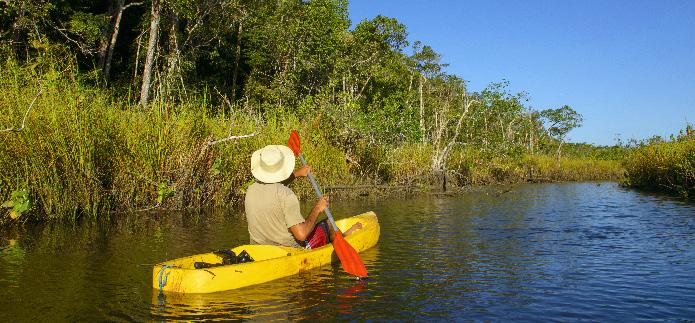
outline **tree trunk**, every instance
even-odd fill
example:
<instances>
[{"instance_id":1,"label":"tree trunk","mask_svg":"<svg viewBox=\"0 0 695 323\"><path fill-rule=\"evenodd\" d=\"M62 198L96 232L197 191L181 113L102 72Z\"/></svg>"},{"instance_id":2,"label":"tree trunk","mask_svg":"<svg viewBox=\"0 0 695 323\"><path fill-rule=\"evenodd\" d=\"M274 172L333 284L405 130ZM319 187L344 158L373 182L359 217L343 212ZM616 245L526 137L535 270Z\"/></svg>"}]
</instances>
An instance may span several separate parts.
<instances>
[{"instance_id":1,"label":"tree trunk","mask_svg":"<svg viewBox=\"0 0 695 323\"><path fill-rule=\"evenodd\" d=\"M557 160L559 166L561 155L561 148L563 144L563 140L560 140L557 151Z\"/></svg>"},{"instance_id":2,"label":"tree trunk","mask_svg":"<svg viewBox=\"0 0 695 323\"><path fill-rule=\"evenodd\" d=\"M411 71L409 79L408 92L409 93L410 93L412 89L413 77L414 76L412 71Z\"/></svg>"},{"instance_id":3,"label":"tree trunk","mask_svg":"<svg viewBox=\"0 0 695 323\"><path fill-rule=\"evenodd\" d=\"M119 31L124 7L125 0L117 0L116 3L115 15L115 19L113 25L113 30L110 41L108 44L108 50L102 66L102 76L104 81L104 85L107 85L110 77L110 71L111 63L115 46Z\"/></svg>"},{"instance_id":4,"label":"tree trunk","mask_svg":"<svg viewBox=\"0 0 695 323\"><path fill-rule=\"evenodd\" d=\"M173 93L173 85L175 81L177 74L177 70L179 61L180 53L180 49L178 45L178 16L174 13L172 13L171 22L171 26L169 34L169 45L170 49L167 61L167 72L165 77L166 83L165 85L166 95L169 100L172 100L174 98Z\"/></svg>"},{"instance_id":5,"label":"tree trunk","mask_svg":"<svg viewBox=\"0 0 695 323\"><path fill-rule=\"evenodd\" d=\"M104 58L102 63L100 65L102 69L102 75L104 83L104 87L108 83L110 76L110 71L113 54L117 40L120 28L123 12L128 8L132 6L142 5L142 2L132 3L125 6L125 0L117 0L115 6L115 18L112 27L113 30L111 36L110 40L107 46L107 51Z\"/></svg>"},{"instance_id":6,"label":"tree trunk","mask_svg":"<svg viewBox=\"0 0 695 323\"><path fill-rule=\"evenodd\" d=\"M114 15L117 11L118 8L122 7L123 0L114 0L109 7L109 16L112 16L108 26L103 30L100 40L98 55L98 67L102 73L102 78L104 78L103 71L106 59L109 46L109 33L113 28L115 21Z\"/></svg>"},{"instance_id":7,"label":"tree trunk","mask_svg":"<svg viewBox=\"0 0 695 323\"><path fill-rule=\"evenodd\" d=\"M534 153L533 144L534 138L533 134L534 130L533 120L532 118L533 116L530 112L529 115L529 151L530 155L533 155Z\"/></svg>"},{"instance_id":8,"label":"tree trunk","mask_svg":"<svg viewBox=\"0 0 695 323\"><path fill-rule=\"evenodd\" d=\"M425 129L424 110L423 91L423 82L424 78L421 74L420 76L419 89L419 90L420 112L419 110L420 124L420 128L422 135L422 140L423 144L426 140Z\"/></svg>"},{"instance_id":9,"label":"tree trunk","mask_svg":"<svg viewBox=\"0 0 695 323\"><path fill-rule=\"evenodd\" d=\"M464 101L462 105L462 110L453 133L453 136L448 139L448 143L441 148L440 147L439 140L434 141L433 145L436 150L433 159L432 169L436 171L439 170L446 172L447 167L447 159L452 149L457 142L463 122L468 113L470 106L475 102L468 100L464 91ZM448 108L449 104L447 101L446 105ZM443 134L439 134L436 136L440 136ZM443 112L447 114L447 111ZM448 124L447 120L446 124Z\"/></svg>"},{"instance_id":10,"label":"tree trunk","mask_svg":"<svg viewBox=\"0 0 695 323\"><path fill-rule=\"evenodd\" d=\"M236 99L237 89L237 83L239 67L240 57L240 48L242 32L242 22L240 19L237 31L236 48L235 60L232 81L232 99Z\"/></svg>"},{"instance_id":11,"label":"tree trunk","mask_svg":"<svg viewBox=\"0 0 695 323\"><path fill-rule=\"evenodd\" d=\"M142 107L146 107L148 103L149 93L151 82L152 71L154 63L155 55L159 33L159 26L161 15L161 5L160 0L152 0L150 32L147 53L143 74L142 86L140 96L140 104Z\"/></svg>"},{"instance_id":12,"label":"tree trunk","mask_svg":"<svg viewBox=\"0 0 695 323\"><path fill-rule=\"evenodd\" d=\"M133 79L133 83L135 83L137 79L138 75L139 64L140 56L139 57L141 46L142 48L142 36L144 35L145 31L144 29L136 39L137 44L135 58L134 74Z\"/></svg>"}]
</instances>

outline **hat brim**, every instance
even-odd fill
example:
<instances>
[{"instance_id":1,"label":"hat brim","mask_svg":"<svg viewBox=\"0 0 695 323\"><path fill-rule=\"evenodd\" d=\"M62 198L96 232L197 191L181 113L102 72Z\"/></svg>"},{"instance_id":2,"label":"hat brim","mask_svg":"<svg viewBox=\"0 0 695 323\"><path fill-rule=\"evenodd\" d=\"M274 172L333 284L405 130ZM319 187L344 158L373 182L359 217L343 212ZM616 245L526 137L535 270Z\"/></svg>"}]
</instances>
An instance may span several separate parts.
<instances>
[{"instance_id":1,"label":"hat brim","mask_svg":"<svg viewBox=\"0 0 695 323\"><path fill-rule=\"evenodd\" d=\"M295 157L292 151L289 147L281 145L270 145L253 152L251 159L251 171L253 176L258 180L264 183L275 183L280 182L288 178L293 172L295 164ZM261 150L269 148L276 148L283 154L283 162L281 167L277 170L272 172L262 168L260 158Z\"/></svg>"}]
</instances>

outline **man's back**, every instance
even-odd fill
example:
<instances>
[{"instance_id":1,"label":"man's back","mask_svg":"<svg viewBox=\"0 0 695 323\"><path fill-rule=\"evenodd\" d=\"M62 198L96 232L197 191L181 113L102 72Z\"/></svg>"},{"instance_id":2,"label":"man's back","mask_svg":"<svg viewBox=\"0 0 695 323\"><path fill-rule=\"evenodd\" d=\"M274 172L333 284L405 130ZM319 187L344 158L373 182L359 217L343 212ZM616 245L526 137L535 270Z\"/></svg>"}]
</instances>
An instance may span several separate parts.
<instances>
[{"instance_id":1,"label":"man's back","mask_svg":"<svg viewBox=\"0 0 695 323\"><path fill-rule=\"evenodd\" d=\"M263 244L280 245L296 247L300 247L297 243L292 234L288 229L297 224L304 222L304 218L301 216L299 202L295 194L287 187L279 183L267 184L256 182L249 187L246 193L245 200L245 207L250 237L250 244Z\"/></svg>"}]
</instances>

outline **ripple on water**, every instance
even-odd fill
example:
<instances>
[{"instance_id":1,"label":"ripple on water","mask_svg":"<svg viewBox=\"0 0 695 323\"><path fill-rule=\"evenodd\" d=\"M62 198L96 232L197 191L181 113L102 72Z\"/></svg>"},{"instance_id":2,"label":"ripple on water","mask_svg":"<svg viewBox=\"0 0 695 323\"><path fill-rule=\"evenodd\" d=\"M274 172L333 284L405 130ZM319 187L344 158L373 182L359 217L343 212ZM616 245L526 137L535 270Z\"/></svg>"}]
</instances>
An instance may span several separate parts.
<instances>
[{"instance_id":1,"label":"ripple on water","mask_svg":"<svg viewBox=\"0 0 695 323\"><path fill-rule=\"evenodd\" d=\"M0 289L6 292L0 300L0 321L30 320L97 321L241 320L390 321L586 321L686 320L695 318L695 210L694 205L626 190L613 183L571 183L567 184L518 185L500 197L474 192L452 198L422 198L334 202L331 206L335 214L353 214L372 209L378 214L382 232L379 245L361 254L371 276L367 281L351 280L337 263L292 277L237 290L203 295L166 295L162 299L150 286L151 264L168 259L245 243L249 239L243 215L210 215L160 214L122 221L111 227L47 227L0 238Z\"/></svg>"}]
</instances>

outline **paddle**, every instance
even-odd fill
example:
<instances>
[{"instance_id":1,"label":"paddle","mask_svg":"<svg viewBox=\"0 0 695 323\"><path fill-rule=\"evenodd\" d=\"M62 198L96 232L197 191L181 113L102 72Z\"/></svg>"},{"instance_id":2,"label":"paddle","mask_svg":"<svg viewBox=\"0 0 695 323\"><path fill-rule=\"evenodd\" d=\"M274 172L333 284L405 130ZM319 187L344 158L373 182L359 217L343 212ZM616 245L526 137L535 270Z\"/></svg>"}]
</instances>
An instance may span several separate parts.
<instances>
[{"instance_id":1,"label":"paddle","mask_svg":"<svg viewBox=\"0 0 695 323\"><path fill-rule=\"evenodd\" d=\"M338 257L340 260L344 270L348 273L358 277L363 278L368 276L365 266L355 249L343 238L343 234L336 225L329 208L325 208L325 212L335 232L333 242L334 248ZM294 130L292 130L288 141L288 145L292 150L296 156L300 158L303 165L307 165L307 164L301 152L300 140L298 133ZM321 190L311 172L309 172L308 177L317 196L321 199L322 195Z\"/></svg>"}]
</instances>

